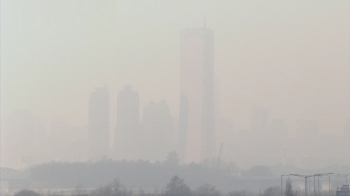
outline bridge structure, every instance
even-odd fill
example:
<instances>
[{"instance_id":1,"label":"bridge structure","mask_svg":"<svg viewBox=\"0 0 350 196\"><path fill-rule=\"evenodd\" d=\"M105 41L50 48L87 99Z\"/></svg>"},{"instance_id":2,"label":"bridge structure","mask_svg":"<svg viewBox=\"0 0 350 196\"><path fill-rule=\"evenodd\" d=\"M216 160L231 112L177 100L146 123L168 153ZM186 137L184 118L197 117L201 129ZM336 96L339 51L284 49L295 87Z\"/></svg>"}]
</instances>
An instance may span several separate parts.
<instances>
[{"instance_id":1,"label":"bridge structure","mask_svg":"<svg viewBox=\"0 0 350 196\"><path fill-rule=\"evenodd\" d=\"M0 167L0 182L1 184L0 189L1 193L6 192L12 192L13 190L22 189L28 187L29 183L29 176L27 173L13 169L10 168Z\"/></svg>"}]
</instances>

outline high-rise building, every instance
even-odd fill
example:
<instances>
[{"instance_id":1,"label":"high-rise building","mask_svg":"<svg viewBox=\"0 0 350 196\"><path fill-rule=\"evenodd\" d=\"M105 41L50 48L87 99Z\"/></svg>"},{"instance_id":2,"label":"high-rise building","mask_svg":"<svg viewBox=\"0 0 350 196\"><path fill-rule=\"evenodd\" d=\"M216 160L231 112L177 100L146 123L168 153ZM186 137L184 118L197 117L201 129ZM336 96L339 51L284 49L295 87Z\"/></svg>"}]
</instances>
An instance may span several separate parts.
<instances>
[{"instance_id":1,"label":"high-rise building","mask_svg":"<svg viewBox=\"0 0 350 196\"><path fill-rule=\"evenodd\" d=\"M314 138L318 137L318 122L315 120L298 120L296 123L296 129L297 137L302 140L306 140L312 138Z\"/></svg>"},{"instance_id":2,"label":"high-rise building","mask_svg":"<svg viewBox=\"0 0 350 196\"><path fill-rule=\"evenodd\" d=\"M350 119L348 119L345 124L345 125L343 133L343 138L347 139L346 140L350 139L349 136L350 138Z\"/></svg>"},{"instance_id":3,"label":"high-rise building","mask_svg":"<svg viewBox=\"0 0 350 196\"><path fill-rule=\"evenodd\" d=\"M270 126L270 130L272 135L280 140L288 138L288 127L284 119L276 119L274 120L273 120Z\"/></svg>"},{"instance_id":4,"label":"high-rise building","mask_svg":"<svg viewBox=\"0 0 350 196\"><path fill-rule=\"evenodd\" d=\"M45 154L47 149L43 149L41 146L47 137L43 137L42 133L44 132L39 116L34 115L30 110L24 109L15 110L6 115L2 117L0 144L1 159L0 162L2 166L16 168L24 168L36 164L43 162L44 157L41 156L41 154Z\"/></svg>"},{"instance_id":5,"label":"high-rise building","mask_svg":"<svg viewBox=\"0 0 350 196\"><path fill-rule=\"evenodd\" d=\"M155 101L150 101L144 108L143 113L142 126L143 138L145 138L144 147L142 148L144 152L141 154L144 154L146 159L153 161L159 161L164 159L169 152L174 150L172 144L172 116L170 115L169 108L165 101L158 103L153 102Z\"/></svg>"},{"instance_id":6,"label":"high-rise building","mask_svg":"<svg viewBox=\"0 0 350 196\"><path fill-rule=\"evenodd\" d=\"M251 116L251 129L256 136L266 136L268 133L268 123L269 111L261 106L256 106L252 109Z\"/></svg>"},{"instance_id":7,"label":"high-rise building","mask_svg":"<svg viewBox=\"0 0 350 196\"><path fill-rule=\"evenodd\" d=\"M97 160L102 158L108 156L109 152L109 97L109 93L107 87L100 87L95 89L95 91L91 93L89 101L89 142L89 158L93 160Z\"/></svg>"},{"instance_id":8,"label":"high-rise building","mask_svg":"<svg viewBox=\"0 0 350 196\"><path fill-rule=\"evenodd\" d=\"M138 134L139 134L139 96L137 91L133 91L131 85L126 85L123 90L118 93L117 102L117 125L115 135L114 144L115 154L116 158L121 159L134 159L138 158L139 152L139 143L138 139L141 139Z\"/></svg>"},{"instance_id":9,"label":"high-rise building","mask_svg":"<svg viewBox=\"0 0 350 196\"><path fill-rule=\"evenodd\" d=\"M208 28L204 27L203 28L191 29L186 29L181 32L181 50L180 55L181 71L180 88L181 92L180 99L180 111L179 118L180 136L179 140L181 145L185 146L180 154L185 160L185 162L198 162L205 159L212 159L215 155L215 126L214 91L214 32Z\"/></svg>"},{"instance_id":10,"label":"high-rise building","mask_svg":"<svg viewBox=\"0 0 350 196\"><path fill-rule=\"evenodd\" d=\"M59 117L60 118L55 118L51 120L51 124L50 133L47 138L48 143L52 144L47 147L47 150L52 153L49 157L53 160L74 162L79 161L85 161L90 158L92 159L95 157L90 157L94 154L90 153L89 138L94 138L94 136L89 134L87 126L80 126L72 125L66 122L65 118ZM91 144L91 148L100 148L100 146L92 146ZM101 158L102 155L96 155L95 158Z\"/></svg>"}]
</instances>

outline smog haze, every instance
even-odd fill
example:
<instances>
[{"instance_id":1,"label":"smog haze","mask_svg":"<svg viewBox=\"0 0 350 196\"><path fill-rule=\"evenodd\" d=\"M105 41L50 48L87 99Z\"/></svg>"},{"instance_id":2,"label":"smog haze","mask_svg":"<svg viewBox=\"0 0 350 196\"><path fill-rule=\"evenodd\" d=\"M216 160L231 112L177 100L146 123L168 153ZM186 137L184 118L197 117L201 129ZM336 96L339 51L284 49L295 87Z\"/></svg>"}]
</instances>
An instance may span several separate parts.
<instances>
[{"instance_id":1,"label":"smog haze","mask_svg":"<svg viewBox=\"0 0 350 196\"><path fill-rule=\"evenodd\" d=\"M165 160L169 152L174 151L180 156L180 163L200 162L205 159L221 159L228 162L235 162L240 168L249 168L258 165L293 165L303 169L321 168L336 164L349 165L350 86L349 1L304 0L288 1L259 1L193 0L189 1L151 0L140 1L112 0L43 1L39 0L1 0L1 166L19 169L50 161L80 161L97 160L106 157L115 160L149 160L153 162ZM186 32L198 33L196 38L187 38ZM208 65L212 70L207 70L201 65ZM186 95L181 103L181 97L184 90ZM128 135L117 135L125 131ZM204 84L195 83L196 79Z\"/></svg>"}]
</instances>

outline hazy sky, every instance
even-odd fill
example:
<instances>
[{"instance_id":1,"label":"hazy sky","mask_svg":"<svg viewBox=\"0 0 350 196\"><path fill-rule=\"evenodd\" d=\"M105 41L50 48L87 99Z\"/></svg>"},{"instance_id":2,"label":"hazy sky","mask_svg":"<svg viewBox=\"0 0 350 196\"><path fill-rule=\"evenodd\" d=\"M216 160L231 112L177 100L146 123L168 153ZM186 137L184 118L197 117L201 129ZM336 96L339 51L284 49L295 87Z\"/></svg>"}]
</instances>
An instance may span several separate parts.
<instances>
[{"instance_id":1,"label":"hazy sky","mask_svg":"<svg viewBox=\"0 0 350 196\"><path fill-rule=\"evenodd\" d=\"M169 0L120 1L116 0L1 0L1 111L3 115L15 109L31 109L34 114L39 115L44 122L57 117L64 117L68 122L79 125L88 123L88 97L95 87L107 85L111 96L111 122L115 124L116 98L117 92L126 84L130 84L139 92L141 109L151 99L158 101L165 99L169 105L172 114L178 117L180 74L180 31L185 28L201 27L205 17L207 26L215 32L215 76L220 80L221 116L233 119L237 128L250 128L250 111L254 105L261 105L270 110L270 118L284 118L293 123L298 119L349 119L350 48L349 41L350 2L346 0L331 1L327 0L260 1L202 0L181 1Z\"/></svg>"}]
</instances>

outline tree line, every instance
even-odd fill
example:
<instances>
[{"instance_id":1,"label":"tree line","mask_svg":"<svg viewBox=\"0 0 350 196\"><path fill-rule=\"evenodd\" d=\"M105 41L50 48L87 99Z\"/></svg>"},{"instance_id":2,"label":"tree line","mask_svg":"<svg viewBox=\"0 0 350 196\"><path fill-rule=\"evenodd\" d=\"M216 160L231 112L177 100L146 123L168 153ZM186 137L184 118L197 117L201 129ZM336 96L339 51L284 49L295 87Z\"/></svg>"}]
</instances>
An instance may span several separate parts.
<instances>
[{"instance_id":1,"label":"tree line","mask_svg":"<svg viewBox=\"0 0 350 196\"><path fill-rule=\"evenodd\" d=\"M185 180L177 176L173 176L167 184L164 190L160 191L156 189L154 191L148 192L144 191L141 187L137 192L132 191L122 184L117 180L114 180L113 182L90 191L81 186L77 186L72 193L66 195L63 191L51 192L38 192L31 190L22 190L14 194L14 196L63 196L67 195L72 196L259 196L280 196L280 187L270 187L266 189L261 193L257 193L243 190L237 191L232 191L228 193L224 193L211 184L204 184L200 186L195 189L191 189L190 186L185 183ZM296 196L294 195L289 195L289 191L285 191L285 196ZM287 182L287 186L291 188L291 184Z\"/></svg>"},{"instance_id":2,"label":"tree line","mask_svg":"<svg viewBox=\"0 0 350 196\"><path fill-rule=\"evenodd\" d=\"M107 184L115 179L119 179L125 183L128 187L140 187L151 188L164 186L166 181L175 175L181 176L187 180L191 186L198 186L205 183L209 183L222 186L220 188L230 187L230 180L234 175L236 168L235 164L231 163L222 163L220 167L203 162L199 164L193 163L185 165L179 165L177 157L171 156L164 161L152 163L148 161L141 160L137 161L115 161L108 159L95 162L76 162L72 163L66 162L50 162L34 166L28 169L30 183L37 188L73 188L79 185L89 188L95 188Z\"/></svg>"}]
</instances>

